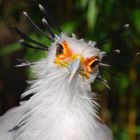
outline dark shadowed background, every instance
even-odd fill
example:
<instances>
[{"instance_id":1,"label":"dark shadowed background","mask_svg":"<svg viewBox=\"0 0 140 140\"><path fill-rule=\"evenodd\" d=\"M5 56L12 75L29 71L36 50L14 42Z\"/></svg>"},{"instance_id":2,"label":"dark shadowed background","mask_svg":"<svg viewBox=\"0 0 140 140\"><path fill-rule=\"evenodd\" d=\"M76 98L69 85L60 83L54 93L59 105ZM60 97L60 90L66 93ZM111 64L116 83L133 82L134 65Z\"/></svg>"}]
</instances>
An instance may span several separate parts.
<instances>
[{"instance_id":1,"label":"dark shadowed background","mask_svg":"<svg viewBox=\"0 0 140 140\"><path fill-rule=\"evenodd\" d=\"M109 90L99 81L97 81L92 85L93 91L97 93L98 101L102 107L99 113L103 121L109 125L113 131L114 135L114 140L140 140L140 56L132 58L123 56L129 56L140 50L140 0L69 0L47 0L47 2L44 0L0 0L0 113L1 115L10 108L19 104L20 96L24 91L27 86L26 80L31 78L31 74L29 69L24 67L20 68L13 66L20 63L16 59L37 60L43 57L44 53L40 51L21 47L18 41L19 37L15 33L12 26L15 25L32 38L44 43L49 44L49 41L43 36L36 33L27 23L21 11L27 11L34 21L42 28L41 20L42 16L37 4L42 3L47 10L56 20L62 29L62 30L71 35L72 32L76 34L79 38L82 38L98 41L109 35L110 41L100 47L108 53L110 50L119 49L121 50L122 57L114 58L117 63L115 68L108 72L102 70L102 74L109 82L111 90ZM130 28L119 35L116 31L125 24L129 24Z\"/></svg>"}]
</instances>

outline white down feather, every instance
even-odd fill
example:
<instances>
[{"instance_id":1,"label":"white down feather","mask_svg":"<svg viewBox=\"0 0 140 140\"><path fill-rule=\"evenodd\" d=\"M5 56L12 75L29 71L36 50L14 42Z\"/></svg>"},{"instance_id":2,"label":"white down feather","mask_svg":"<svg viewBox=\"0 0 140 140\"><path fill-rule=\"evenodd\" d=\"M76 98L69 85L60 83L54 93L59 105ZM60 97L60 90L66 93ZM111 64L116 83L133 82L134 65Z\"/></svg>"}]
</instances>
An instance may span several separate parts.
<instances>
[{"instance_id":1,"label":"white down feather","mask_svg":"<svg viewBox=\"0 0 140 140\"><path fill-rule=\"evenodd\" d=\"M82 53L83 56L90 56L97 53L100 57L100 50L95 48L90 44L83 41L68 37L64 33L60 37L56 37L56 42L52 44L47 59L34 63L33 70L35 74L36 80L32 81L30 86L22 96L26 96L33 93L34 94L30 99L30 100L23 104L19 107L13 109L0 118L0 140L112 140L112 134L110 130L104 125L98 122L98 108L95 101L92 101L92 97L95 96L91 91L90 85L91 81L95 79L98 73L95 73L90 80L87 80L77 74L71 83L68 83L69 74L69 70L65 68L61 68L56 66L53 62L55 57L56 43L61 41L66 40L73 49L78 53ZM16 127L13 131L7 132L10 130L16 126Z\"/></svg>"}]
</instances>

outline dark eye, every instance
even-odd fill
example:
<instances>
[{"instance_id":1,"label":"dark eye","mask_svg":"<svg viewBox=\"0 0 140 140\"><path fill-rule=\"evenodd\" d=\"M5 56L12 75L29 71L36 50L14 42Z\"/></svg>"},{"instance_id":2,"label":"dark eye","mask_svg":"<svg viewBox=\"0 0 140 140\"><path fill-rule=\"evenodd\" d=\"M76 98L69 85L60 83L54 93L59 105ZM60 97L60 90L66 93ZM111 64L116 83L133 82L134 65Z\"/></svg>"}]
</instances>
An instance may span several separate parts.
<instances>
[{"instance_id":1,"label":"dark eye","mask_svg":"<svg viewBox=\"0 0 140 140\"><path fill-rule=\"evenodd\" d=\"M93 69L97 66L99 65L99 61L97 60L95 61L89 66Z\"/></svg>"},{"instance_id":2,"label":"dark eye","mask_svg":"<svg viewBox=\"0 0 140 140\"><path fill-rule=\"evenodd\" d=\"M64 49L63 45L59 44L57 44L56 55L58 55L63 54L64 50Z\"/></svg>"}]
</instances>

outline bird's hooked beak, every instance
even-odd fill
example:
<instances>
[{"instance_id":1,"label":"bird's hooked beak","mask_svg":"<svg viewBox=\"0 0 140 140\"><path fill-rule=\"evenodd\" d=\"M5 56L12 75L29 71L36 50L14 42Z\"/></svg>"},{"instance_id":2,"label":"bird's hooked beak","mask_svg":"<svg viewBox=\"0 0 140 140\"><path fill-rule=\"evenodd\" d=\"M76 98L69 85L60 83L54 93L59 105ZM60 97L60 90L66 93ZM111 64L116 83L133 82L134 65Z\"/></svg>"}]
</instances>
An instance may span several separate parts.
<instances>
[{"instance_id":1,"label":"bird's hooked beak","mask_svg":"<svg viewBox=\"0 0 140 140\"><path fill-rule=\"evenodd\" d=\"M70 75L68 82L69 83L70 83L77 72L79 72L81 64L81 59L79 55L77 58L76 56L76 59L69 65Z\"/></svg>"}]
</instances>

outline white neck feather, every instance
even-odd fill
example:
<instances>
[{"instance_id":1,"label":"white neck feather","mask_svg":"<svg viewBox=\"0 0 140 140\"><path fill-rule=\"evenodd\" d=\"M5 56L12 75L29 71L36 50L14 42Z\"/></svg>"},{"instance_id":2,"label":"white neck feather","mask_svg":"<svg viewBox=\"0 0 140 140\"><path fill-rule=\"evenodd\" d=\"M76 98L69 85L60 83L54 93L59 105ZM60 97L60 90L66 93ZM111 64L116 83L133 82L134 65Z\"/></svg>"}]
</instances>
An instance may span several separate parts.
<instances>
[{"instance_id":1,"label":"white neck feather","mask_svg":"<svg viewBox=\"0 0 140 140\"><path fill-rule=\"evenodd\" d=\"M66 70L62 70L57 68L52 68L45 73L41 72L44 74L38 76L37 80L33 82L30 88L25 94L29 94L33 93L35 94L25 105L28 109L18 125L21 125L17 131L16 139L19 140L94 140L95 131L96 125L96 105L92 101L92 97L90 89L90 83L86 82L83 82L82 78L78 76L68 85L67 81L69 74Z\"/></svg>"}]
</instances>

